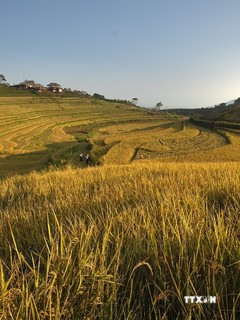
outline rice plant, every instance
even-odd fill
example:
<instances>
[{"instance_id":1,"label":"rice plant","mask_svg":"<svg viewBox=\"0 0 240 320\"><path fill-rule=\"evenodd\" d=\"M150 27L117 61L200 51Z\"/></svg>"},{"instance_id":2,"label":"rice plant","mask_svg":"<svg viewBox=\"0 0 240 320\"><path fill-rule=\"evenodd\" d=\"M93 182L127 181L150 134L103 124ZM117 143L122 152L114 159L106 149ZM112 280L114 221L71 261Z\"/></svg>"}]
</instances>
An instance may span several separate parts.
<instances>
[{"instance_id":1,"label":"rice plant","mask_svg":"<svg viewBox=\"0 0 240 320\"><path fill-rule=\"evenodd\" d=\"M240 287L239 250L240 178L238 163L202 164L189 163L183 164L170 163L166 164L155 161L147 161L128 165L117 165L80 169L55 170L48 172L34 173L24 176L15 176L2 181L0 187L1 210L0 245L0 318L5 319L186 319L238 319L240 315L239 298ZM183 297L187 295L209 295L217 297L217 304L186 304Z\"/></svg>"}]
</instances>

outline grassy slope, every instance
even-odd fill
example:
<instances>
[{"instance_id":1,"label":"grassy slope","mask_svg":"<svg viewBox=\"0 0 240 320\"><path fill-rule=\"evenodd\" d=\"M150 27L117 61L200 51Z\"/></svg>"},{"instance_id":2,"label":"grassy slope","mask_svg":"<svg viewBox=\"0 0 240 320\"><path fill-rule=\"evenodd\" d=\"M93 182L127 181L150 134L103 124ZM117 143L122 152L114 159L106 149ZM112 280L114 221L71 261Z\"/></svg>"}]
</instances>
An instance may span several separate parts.
<instances>
[{"instance_id":1,"label":"grassy slope","mask_svg":"<svg viewBox=\"0 0 240 320\"><path fill-rule=\"evenodd\" d=\"M221 161L231 160L231 154L225 152L229 138L203 128L199 128L172 115L164 114L154 114L131 105L116 103L85 97L39 96L23 97L0 97L0 176L18 173L24 173L45 168L51 165L62 166L68 164L79 166L79 153L90 153L93 163L110 164L123 164L138 159L158 158L165 161L205 161L210 159L209 154L214 151L213 162L217 159ZM240 155L236 152L232 160L240 160ZM164 141L163 146L159 141Z\"/></svg>"},{"instance_id":2,"label":"grassy slope","mask_svg":"<svg viewBox=\"0 0 240 320\"><path fill-rule=\"evenodd\" d=\"M105 166L81 169L50 170L23 176L15 176L1 181L0 190L0 290L0 319L77 319L192 319L238 319L240 310L239 305L240 276L239 269L240 254L239 249L240 176L238 167L240 158L240 138L238 133L223 131L219 134L170 118L152 115L135 107L87 98L33 97L1 97L0 102L1 115L0 137L1 151L0 172L10 168L14 172L41 168L49 156L55 161L62 161L69 157L67 163L77 164L79 150L86 150L92 144L91 154L102 161ZM193 306L184 304L183 295L218 295L218 304ZM126 163L135 159L132 164L120 165L108 165L112 163ZM164 146L158 141L163 140Z\"/></svg>"},{"instance_id":3,"label":"grassy slope","mask_svg":"<svg viewBox=\"0 0 240 320\"><path fill-rule=\"evenodd\" d=\"M32 96L36 95L36 94L29 90L25 90L17 89L4 85L0 84L0 97L5 97L22 96Z\"/></svg>"},{"instance_id":4,"label":"grassy slope","mask_svg":"<svg viewBox=\"0 0 240 320\"><path fill-rule=\"evenodd\" d=\"M240 123L240 102L237 98L237 100L234 104L226 106L215 106L214 108L206 109L207 110L201 109L199 113L200 115L201 113L203 118L208 120L223 121L231 122L236 123Z\"/></svg>"},{"instance_id":5,"label":"grassy slope","mask_svg":"<svg viewBox=\"0 0 240 320\"><path fill-rule=\"evenodd\" d=\"M9 173L28 172L34 169L37 170L44 168L47 164L55 164L59 165L64 163L79 164L78 159L80 152L87 153L91 147L90 137L97 135L97 129L102 125L111 124L121 121L131 121L152 118L146 112L131 105L116 103L112 103L101 100L89 98L50 96L41 96L23 97L0 97L0 176Z\"/></svg>"},{"instance_id":6,"label":"grassy slope","mask_svg":"<svg viewBox=\"0 0 240 320\"><path fill-rule=\"evenodd\" d=\"M228 105L221 104L216 106L213 108L207 108L185 109L172 109L168 111L170 112L180 114L195 118L199 118L207 120L221 121L225 121L235 123L240 123L240 99L237 99L234 104Z\"/></svg>"},{"instance_id":7,"label":"grassy slope","mask_svg":"<svg viewBox=\"0 0 240 320\"><path fill-rule=\"evenodd\" d=\"M232 105L226 106L225 108L216 106L211 112L205 116L207 119L221 121L238 122L239 124L240 120L240 105L238 99L237 102Z\"/></svg>"}]
</instances>

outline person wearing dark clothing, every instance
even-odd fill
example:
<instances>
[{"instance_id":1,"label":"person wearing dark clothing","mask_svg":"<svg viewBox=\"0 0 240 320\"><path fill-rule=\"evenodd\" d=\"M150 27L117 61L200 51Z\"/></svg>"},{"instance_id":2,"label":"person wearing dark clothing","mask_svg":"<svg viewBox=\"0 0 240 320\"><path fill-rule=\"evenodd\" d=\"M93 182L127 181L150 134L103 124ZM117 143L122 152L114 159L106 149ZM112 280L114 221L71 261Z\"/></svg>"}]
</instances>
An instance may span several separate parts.
<instances>
[{"instance_id":1,"label":"person wearing dark clothing","mask_svg":"<svg viewBox=\"0 0 240 320\"><path fill-rule=\"evenodd\" d=\"M89 159L90 161L89 156L88 154L85 156L86 164L89 164Z\"/></svg>"},{"instance_id":2,"label":"person wearing dark clothing","mask_svg":"<svg viewBox=\"0 0 240 320\"><path fill-rule=\"evenodd\" d=\"M83 155L84 154L80 153L80 160L82 163L83 159Z\"/></svg>"}]
</instances>

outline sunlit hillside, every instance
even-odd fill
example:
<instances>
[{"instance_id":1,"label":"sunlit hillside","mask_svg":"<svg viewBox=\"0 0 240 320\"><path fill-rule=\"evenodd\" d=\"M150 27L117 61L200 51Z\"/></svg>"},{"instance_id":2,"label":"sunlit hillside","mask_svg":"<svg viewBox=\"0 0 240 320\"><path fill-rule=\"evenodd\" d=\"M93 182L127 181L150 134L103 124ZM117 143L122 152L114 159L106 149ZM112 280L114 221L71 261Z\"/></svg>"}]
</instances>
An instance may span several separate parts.
<instances>
[{"instance_id":1,"label":"sunlit hillside","mask_svg":"<svg viewBox=\"0 0 240 320\"><path fill-rule=\"evenodd\" d=\"M36 96L23 97L0 97L0 220L0 319L23 320L76 320L109 319L113 320L186 319L217 319L232 320L240 318L240 245L239 241L240 197L240 137L239 130L220 128L211 130L192 123L185 117L142 109L131 104L118 103L86 97ZM184 296L216 296L216 304L185 304ZM90 163L80 162L79 153L90 154Z\"/></svg>"},{"instance_id":2,"label":"sunlit hillside","mask_svg":"<svg viewBox=\"0 0 240 320\"><path fill-rule=\"evenodd\" d=\"M27 97L0 97L0 175L3 176L16 173L25 173L34 170L46 169L51 165L61 167L68 164L84 167L85 163L79 163L79 153L90 154L91 158L91 165L100 164L125 164L136 160L157 159L164 162L175 161L238 161L240 157L238 150L239 140L239 133L222 130L211 130L191 124L186 119L175 115L148 111L130 104L124 104L86 97L37 96Z\"/></svg>"},{"instance_id":3,"label":"sunlit hillside","mask_svg":"<svg viewBox=\"0 0 240 320\"><path fill-rule=\"evenodd\" d=\"M130 104L113 103L98 99L83 97L81 98L77 97L45 96L35 96L29 97L0 97L0 175L5 175L9 173L15 173L28 172L32 170L39 170L47 167L50 165L61 165L65 163L79 164L79 152L88 153L92 147L90 137L97 135L99 128L108 124L134 121L162 119L162 116L153 116L147 112Z\"/></svg>"}]
</instances>

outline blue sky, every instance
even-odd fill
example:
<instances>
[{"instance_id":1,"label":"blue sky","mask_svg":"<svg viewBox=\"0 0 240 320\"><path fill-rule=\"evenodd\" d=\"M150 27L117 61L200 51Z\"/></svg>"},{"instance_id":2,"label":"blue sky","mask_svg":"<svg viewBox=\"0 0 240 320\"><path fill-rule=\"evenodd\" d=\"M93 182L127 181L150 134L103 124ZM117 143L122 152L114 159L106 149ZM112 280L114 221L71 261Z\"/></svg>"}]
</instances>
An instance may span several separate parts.
<instances>
[{"instance_id":1,"label":"blue sky","mask_svg":"<svg viewBox=\"0 0 240 320\"><path fill-rule=\"evenodd\" d=\"M96 92L109 98L130 99L137 96L140 105L152 107L160 101L167 107L196 107L209 106L240 97L240 1L235 0L94 0L2 0L0 5L1 19L0 37L1 41L0 58L0 73L4 74L10 84L17 83L28 78L45 85L51 82L59 82L62 86L86 91L92 94Z\"/></svg>"}]
</instances>

